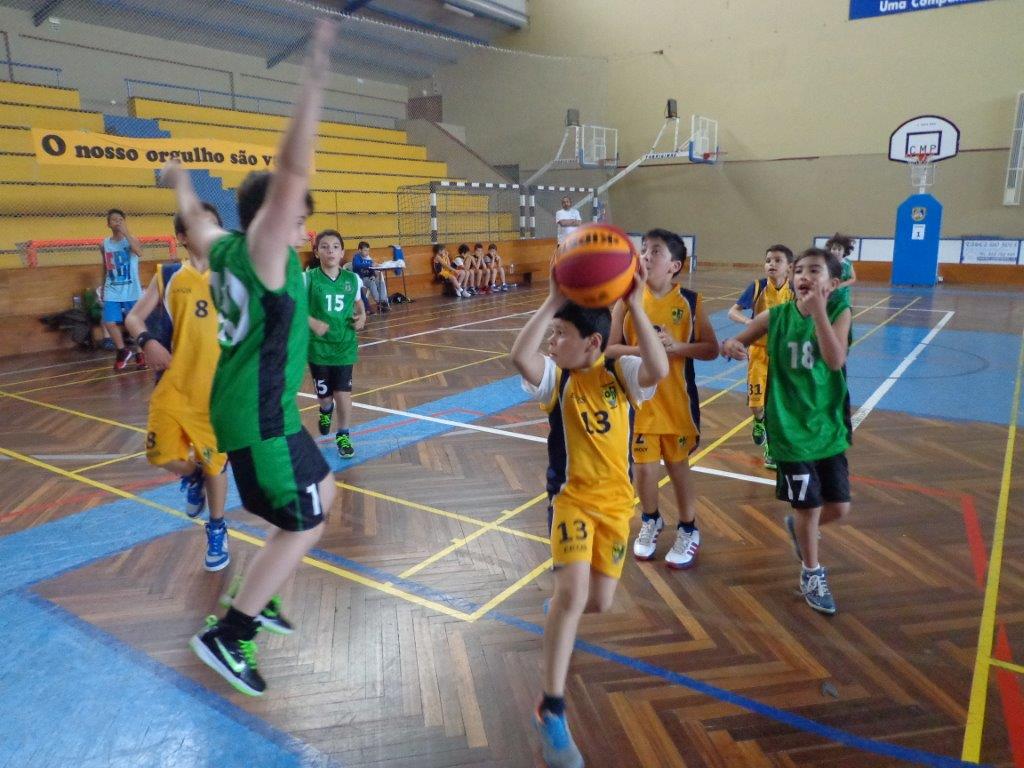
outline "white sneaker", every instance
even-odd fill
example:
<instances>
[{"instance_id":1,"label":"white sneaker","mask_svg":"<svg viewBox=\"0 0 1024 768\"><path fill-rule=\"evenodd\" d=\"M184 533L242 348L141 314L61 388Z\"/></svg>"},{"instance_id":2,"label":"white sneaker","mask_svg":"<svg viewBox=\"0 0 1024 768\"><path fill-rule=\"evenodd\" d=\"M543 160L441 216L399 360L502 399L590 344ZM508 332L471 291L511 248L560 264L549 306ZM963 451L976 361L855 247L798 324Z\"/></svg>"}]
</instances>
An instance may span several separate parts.
<instances>
[{"instance_id":1,"label":"white sneaker","mask_svg":"<svg viewBox=\"0 0 1024 768\"><path fill-rule=\"evenodd\" d=\"M635 559L646 561L653 559L656 548L657 539L659 534L664 527L664 519L659 515L657 518L643 521L637 537L634 542L633 548Z\"/></svg>"},{"instance_id":2,"label":"white sneaker","mask_svg":"<svg viewBox=\"0 0 1024 768\"><path fill-rule=\"evenodd\" d=\"M672 548L666 555L666 566L675 569L688 569L695 565L700 546L700 532L696 529L691 533L686 533L682 528L678 528L676 540Z\"/></svg>"}]
</instances>

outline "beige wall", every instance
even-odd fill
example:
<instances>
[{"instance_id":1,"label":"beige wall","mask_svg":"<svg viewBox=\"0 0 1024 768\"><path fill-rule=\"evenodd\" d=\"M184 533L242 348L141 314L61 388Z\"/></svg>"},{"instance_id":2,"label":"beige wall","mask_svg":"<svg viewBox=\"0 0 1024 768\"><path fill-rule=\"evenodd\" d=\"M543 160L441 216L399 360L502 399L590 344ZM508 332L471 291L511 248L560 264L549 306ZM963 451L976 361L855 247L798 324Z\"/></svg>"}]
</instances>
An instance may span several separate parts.
<instances>
[{"instance_id":1,"label":"beige wall","mask_svg":"<svg viewBox=\"0 0 1024 768\"><path fill-rule=\"evenodd\" d=\"M227 53L208 48L65 20L57 27L46 22L37 28L32 24L31 13L0 6L0 30L7 32L13 61L63 68L63 86L80 90L82 109L125 115L125 77L230 92L233 81L235 93L288 100L294 96L292 84L300 77L300 67L285 62L268 71L263 58ZM404 117L408 87L369 80L359 83L355 77L335 75L331 80L326 101L328 106ZM194 96L185 92L149 88L136 92L143 96L195 102ZM26 70L16 70L17 76L31 82L53 85L53 79L45 72L30 78ZM213 106L231 106L227 99L206 96L204 102ZM237 101L236 108L256 111L254 101ZM357 122L352 116L338 113L329 119ZM277 106L276 110L288 111L287 106Z\"/></svg>"},{"instance_id":2,"label":"beige wall","mask_svg":"<svg viewBox=\"0 0 1024 768\"><path fill-rule=\"evenodd\" d=\"M808 245L813 234L840 229L863 235L891 233L896 205L912 192L906 168L886 160L889 134L903 121L918 114L941 114L959 124L962 150L980 150L940 164L934 193L945 205L945 235L994 234L1024 237L1024 209L1001 206L1014 95L1024 88L1024 1L1001 0L850 22L846 0L738 0L704 3L693 0L532 0L530 30L509 36L503 43L531 51L607 56L607 123L620 129L620 156L624 163L647 151L661 123L666 98L676 97L682 115L698 112L719 118L726 163L714 168L683 165L639 169L613 189L610 206L616 222L634 230L662 224L698 234L699 251L705 259L731 261L758 260L766 243L779 240L798 246ZM525 141L523 157L536 154L533 145ZM576 19L567 35L566 19Z\"/></svg>"}]
</instances>

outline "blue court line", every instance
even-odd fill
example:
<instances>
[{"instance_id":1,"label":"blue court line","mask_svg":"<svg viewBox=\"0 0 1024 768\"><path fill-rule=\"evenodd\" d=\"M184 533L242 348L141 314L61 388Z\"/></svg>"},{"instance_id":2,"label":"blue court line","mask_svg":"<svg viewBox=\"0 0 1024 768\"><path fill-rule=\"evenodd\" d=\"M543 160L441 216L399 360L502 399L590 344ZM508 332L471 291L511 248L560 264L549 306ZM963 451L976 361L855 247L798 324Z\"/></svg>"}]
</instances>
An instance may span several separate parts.
<instances>
[{"instance_id":1,"label":"blue court line","mask_svg":"<svg viewBox=\"0 0 1024 768\"><path fill-rule=\"evenodd\" d=\"M257 765L278 768L330 765L328 760L306 744L270 726L266 722L39 596L20 591L0 597L0 612L5 618L0 635L7 658L13 660L0 675L0 701L5 715L0 720L0 765L53 766L156 768L204 765ZM47 703L45 715L37 710L41 700Z\"/></svg>"}]
</instances>

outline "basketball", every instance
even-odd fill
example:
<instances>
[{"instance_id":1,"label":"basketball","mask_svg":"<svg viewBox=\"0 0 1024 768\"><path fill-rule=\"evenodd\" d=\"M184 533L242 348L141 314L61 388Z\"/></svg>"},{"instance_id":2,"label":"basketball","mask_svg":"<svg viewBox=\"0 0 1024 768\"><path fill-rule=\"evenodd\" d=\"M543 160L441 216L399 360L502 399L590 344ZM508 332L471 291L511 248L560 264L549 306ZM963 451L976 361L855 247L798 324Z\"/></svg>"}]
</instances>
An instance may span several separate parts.
<instances>
[{"instance_id":1,"label":"basketball","mask_svg":"<svg viewBox=\"0 0 1024 768\"><path fill-rule=\"evenodd\" d=\"M638 257L631 241L621 229L607 224L589 223L581 226L572 233L560 247L554 266L554 278L559 287L568 299L581 306L591 308L608 307L627 294L632 285L638 262Z\"/></svg>"}]
</instances>

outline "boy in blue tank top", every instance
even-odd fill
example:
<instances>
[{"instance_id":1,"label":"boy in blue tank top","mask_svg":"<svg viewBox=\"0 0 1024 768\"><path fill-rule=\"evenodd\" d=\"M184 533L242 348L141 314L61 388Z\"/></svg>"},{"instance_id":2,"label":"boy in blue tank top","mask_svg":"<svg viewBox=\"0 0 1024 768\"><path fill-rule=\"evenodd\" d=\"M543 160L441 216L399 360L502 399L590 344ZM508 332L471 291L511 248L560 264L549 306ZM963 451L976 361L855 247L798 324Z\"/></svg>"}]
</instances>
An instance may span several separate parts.
<instances>
[{"instance_id":1,"label":"boy in blue tank top","mask_svg":"<svg viewBox=\"0 0 1024 768\"><path fill-rule=\"evenodd\" d=\"M136 354L127 347L121 329L125 318L142 295L142 289L139 274L139 258L142 252L141 242L131 234L128 228L125 213L119 209L110 209L107 213L107 224L112 234L104 239L101 249L104 268L100 299L103 303L102 325L113 340L117 352L113 370L122 371ZM141 369L147 367L141 350L137 357L137 366Z\"/></svg>"}]
</instances>

